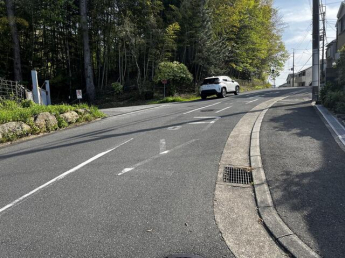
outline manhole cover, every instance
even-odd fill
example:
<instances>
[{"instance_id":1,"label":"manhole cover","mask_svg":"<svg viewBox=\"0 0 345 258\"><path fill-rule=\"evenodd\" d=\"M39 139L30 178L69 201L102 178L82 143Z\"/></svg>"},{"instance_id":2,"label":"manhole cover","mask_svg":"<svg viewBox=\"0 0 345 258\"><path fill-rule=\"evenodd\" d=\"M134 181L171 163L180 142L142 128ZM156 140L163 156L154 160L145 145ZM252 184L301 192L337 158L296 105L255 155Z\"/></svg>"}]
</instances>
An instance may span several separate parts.
<instances>
[{"instance_id":1,"label":"manhole cover","mask_svg":"<svg viewBox=\"0 0 345 258\"><path fill-rule=\"evenodd\" d=\"M206 109L202 110L199 111L203 112L212 112L216 110L214 109Z\"/></svg>"},{"instance_id":2,"label":"manhole cover","mask_svg":"<svg viewBox=\"0 0 345 258\"><path fill-rule=\"evenodd\" d=\"M187 254L174 254L166 257L167 258L204 258L202 257L197 255Z\"/></svg>"},{"instance_id":3,"label":"manhole cover","mask_svg":"<svg viewBox=\"0 0 345 258\"><path fill-rule=\"evenodd\" d=\"M252 183L253 182L252 173L250 169L248 168L243 168L228 166L227 165L224 169L223 177L223 181L228 183L241 184L248 185Z\"/></svg>"}]
</instances>

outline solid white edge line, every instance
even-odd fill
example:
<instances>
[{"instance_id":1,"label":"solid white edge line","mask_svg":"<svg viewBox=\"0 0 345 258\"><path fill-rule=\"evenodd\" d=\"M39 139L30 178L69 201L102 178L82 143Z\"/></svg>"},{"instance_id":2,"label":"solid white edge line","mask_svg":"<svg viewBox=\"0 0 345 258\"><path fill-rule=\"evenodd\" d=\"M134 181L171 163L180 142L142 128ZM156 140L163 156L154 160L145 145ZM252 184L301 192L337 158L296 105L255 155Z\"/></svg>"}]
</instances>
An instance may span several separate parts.
<instances>
[{"instance_id":1,"label":"solid white edge line","mask_svg":"<svg viewBox=\"0 0 345 258\"><path fill-rule=\"evenodd\" d=\"M67 171L44 184L26 194L7 205L0 209L0 214L6 210L25 200L27 198L41 190L66 177L68 175L76 171L90 163L96 160L114 150L133 140L134 138L131 139L107 151L101 153L95 156L75 167Z\"/></svg>"},{"instance_id":2,"label":"solid white edge line","mask_svg":"<svg viewBox=\"0 0 345 258\"><path fill-rule=\"evenodd\" d=\"M327 122L331 127L332 129L338 137L345 147L345 140L342 135L339 134L337 129L336 129L332 123L328 118L324 112L320 109L319 105L316 105L317 108ZM345 130L344 126L342 124L341 125L337 119L334 119L341 127L344 131Z\"/></svg>"},{"instance_id":3,"label":"solid white edge line","mask_svg":"<svg viewBox=\"0 0 345 258\"><path fill-rule=\"evenodd\" d=\"M223 102L217 102L217 103L210 105L199 108L189 111L185 113L183 113L184 115L187 114L194 112L198 110L199 110L209 107L217 105Z\"/></svg>"}]
</instances>

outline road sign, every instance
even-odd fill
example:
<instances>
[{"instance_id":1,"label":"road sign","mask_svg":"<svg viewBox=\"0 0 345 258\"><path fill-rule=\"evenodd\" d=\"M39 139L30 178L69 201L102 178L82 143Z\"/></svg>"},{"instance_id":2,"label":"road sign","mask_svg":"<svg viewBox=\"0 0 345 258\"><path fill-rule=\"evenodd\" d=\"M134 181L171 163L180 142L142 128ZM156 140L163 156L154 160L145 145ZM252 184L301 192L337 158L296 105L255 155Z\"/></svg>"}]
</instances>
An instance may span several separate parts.
<instances>
[{"instance_id":1,"label":"road sign","mask_svg":"<svg viewBox=\"0 0 345 258\"><path fill-rule=\"evenodd\" d=\"M168 83L168 81L167 80L163 80L161 81L164 85Z\"/></svg>"},{"instance_id":2,"label":"road sign","mask_svg":"<svg viewBox=\"0 0 345 258\"><path fill-rule=\"evenodd\" d=\"M77 99L82 99L82 90L76 90Z\"/></svg>"}]
</instances>

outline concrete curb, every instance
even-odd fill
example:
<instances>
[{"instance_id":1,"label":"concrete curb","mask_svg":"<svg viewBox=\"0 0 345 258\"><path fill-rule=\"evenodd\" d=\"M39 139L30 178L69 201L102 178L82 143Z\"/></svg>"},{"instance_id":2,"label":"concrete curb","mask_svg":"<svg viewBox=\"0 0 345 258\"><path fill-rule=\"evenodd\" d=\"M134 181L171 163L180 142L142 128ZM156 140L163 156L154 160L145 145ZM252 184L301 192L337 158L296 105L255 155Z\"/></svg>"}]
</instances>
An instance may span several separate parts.
<instances>
[{"instance_id":1,"label":"concrete curb","mask_svg":"<svg viewBox=\"0 0 345 258\"><path fill-rule=\"evenodd\" d=\"M279 98L278 100L270 104L259 116L256 121L251 134L250 159L251 165L253 169L253 176L255 196L259 214L269 232L270 232L276 241L282 246L294 257L300 258L321 257L316 253L294 234L280 217L274 206L262 163L260 148L260 130L265 115L269 108L279 101Z\"/></svg>"},{"instance_id":2,"label":"concrete curb","mask_svg":"<svg viewBox=\"0 0 345 258\"><path fill-rule=\"evenodd\" d=\"M345 128L338 119L329 112L327 108L326 108L322 105L314 105L315 108L323 119L322 119L328 128L331 132L335 139L341 147L345 147Z\"/></svg>"}]
</instances>

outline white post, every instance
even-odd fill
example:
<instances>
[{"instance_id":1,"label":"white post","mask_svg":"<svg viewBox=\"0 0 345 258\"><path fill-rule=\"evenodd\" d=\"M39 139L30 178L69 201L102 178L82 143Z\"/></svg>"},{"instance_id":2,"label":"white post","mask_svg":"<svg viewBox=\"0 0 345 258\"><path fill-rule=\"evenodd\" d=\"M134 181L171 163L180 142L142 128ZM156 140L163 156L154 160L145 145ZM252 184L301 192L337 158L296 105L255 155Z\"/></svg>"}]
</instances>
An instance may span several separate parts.
<instances>
[{"instance_id":1,"label":"white post","mask_svg":"<svg viewBox=\"0 0 345 258\"><path fill-rule=\"evenodd\" d=\"M38 83L37 71L33 70L31 72L32 79L32 83L33 89L32 88L33 97L33 101L38 104L42 104L40 102L40 95Z\"/></svg>"},{"instance_id":2,"label":"white post","mask_svg":"<svg viewBox=\"0 0 345 258\"><path fill-rule=\"evenodd\" d=\"M47 105L51 105L51 96L50 85L49 80L46 80L45 82L47 94L48 94L47 97Z\"/></svg>"}]
</instances>

